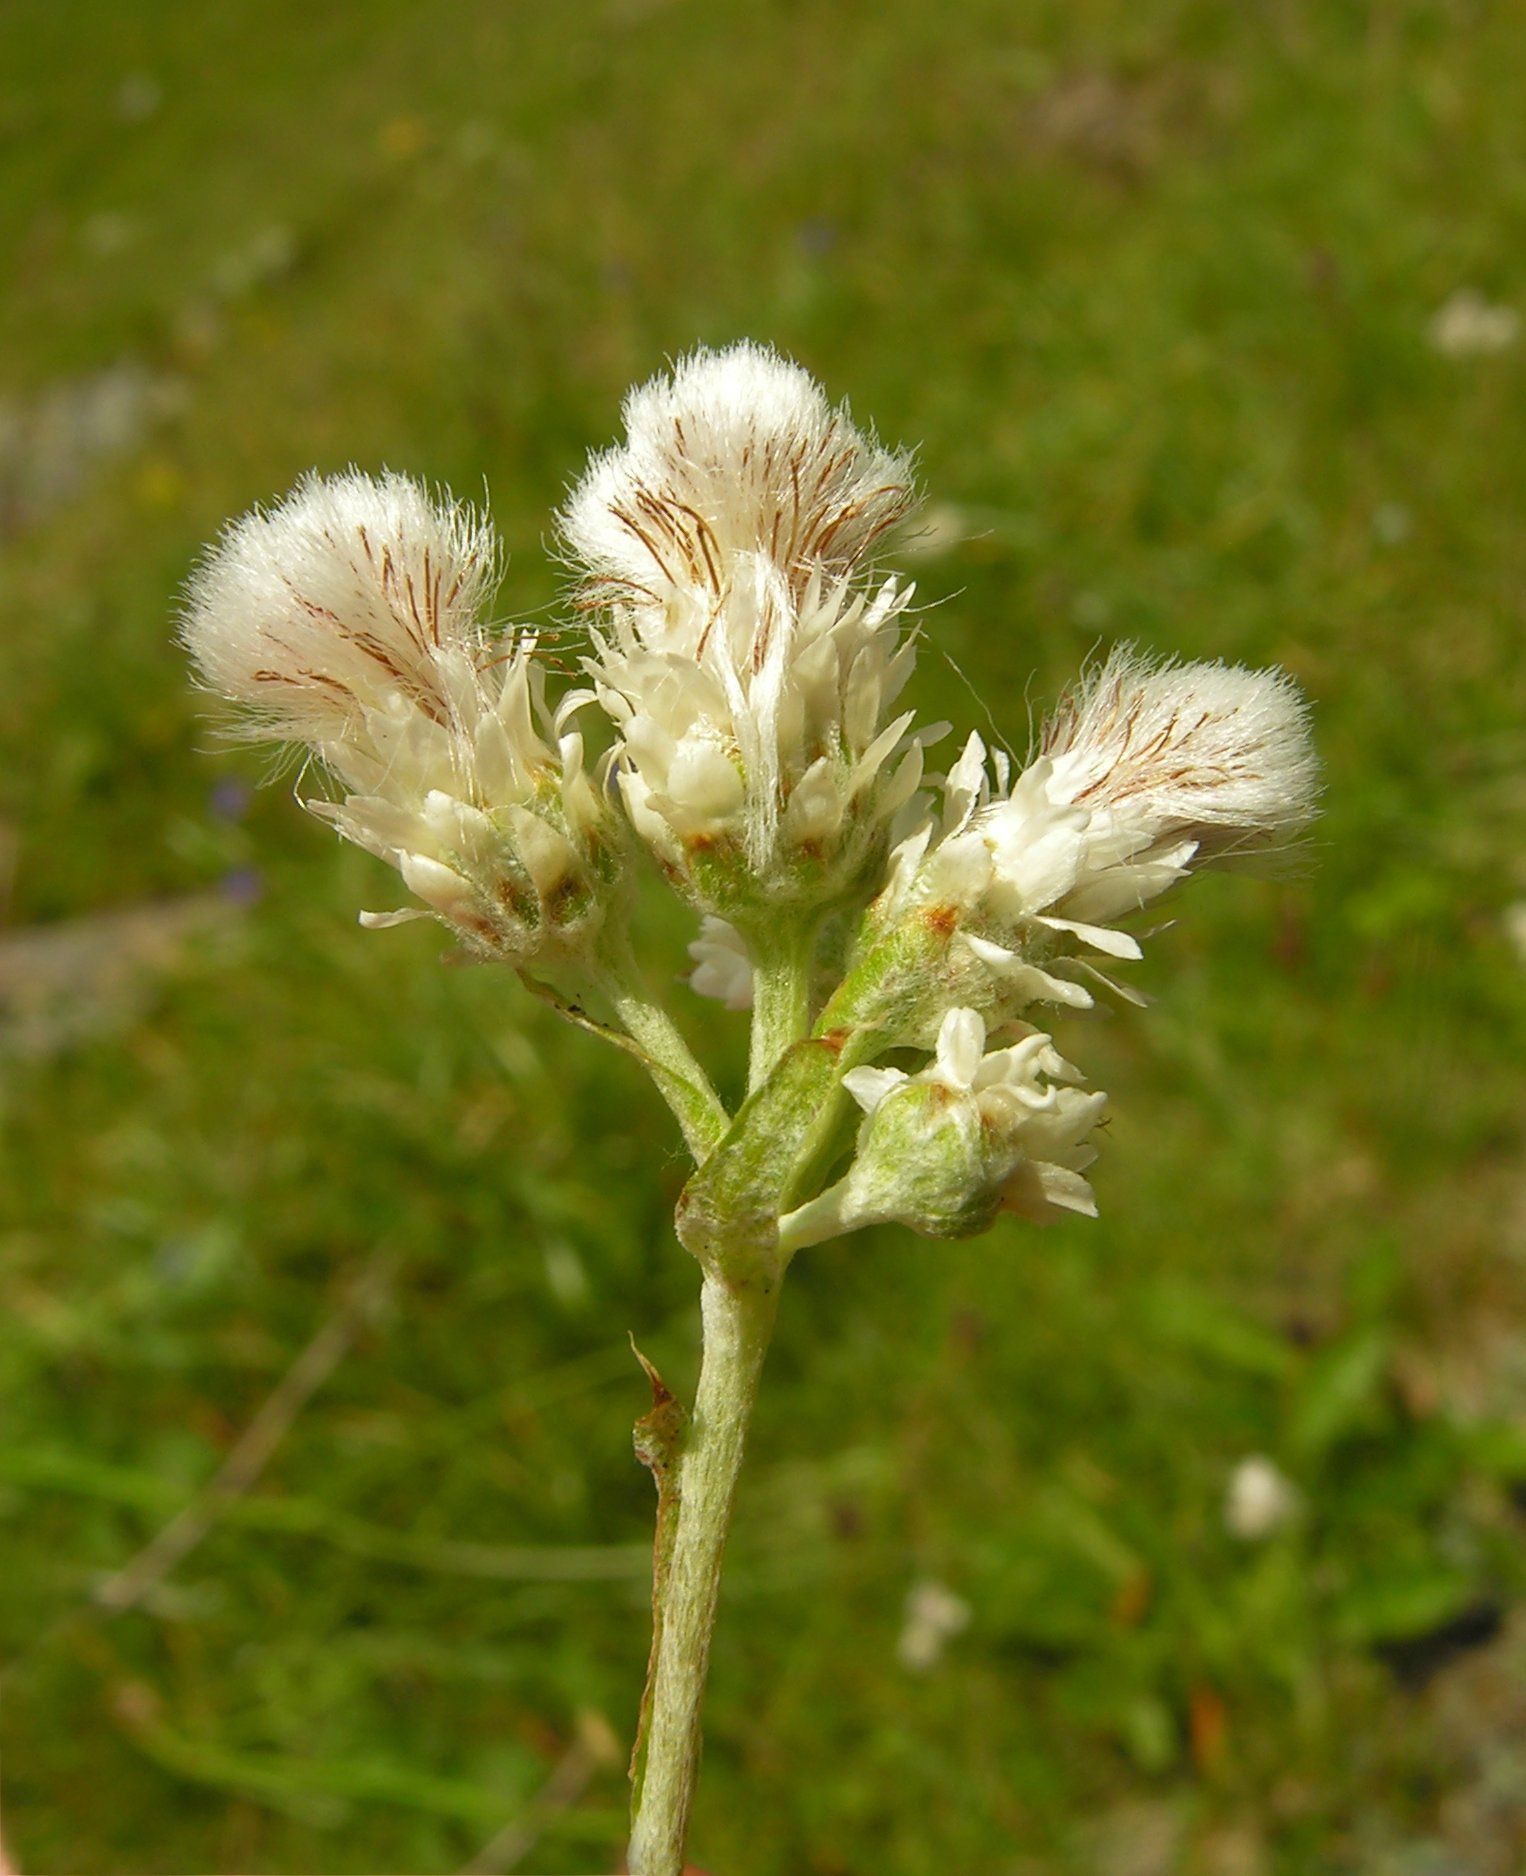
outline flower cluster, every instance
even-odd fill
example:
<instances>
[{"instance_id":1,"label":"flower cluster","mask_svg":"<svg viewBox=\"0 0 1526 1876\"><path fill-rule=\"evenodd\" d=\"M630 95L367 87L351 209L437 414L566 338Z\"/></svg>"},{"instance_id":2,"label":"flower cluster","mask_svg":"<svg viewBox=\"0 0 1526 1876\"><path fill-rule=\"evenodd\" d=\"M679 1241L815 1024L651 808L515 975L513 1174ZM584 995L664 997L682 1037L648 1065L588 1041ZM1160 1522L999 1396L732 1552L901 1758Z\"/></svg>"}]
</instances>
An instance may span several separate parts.
<instances>
[{"instance_id":1,"label":"flower cluster","mask_svg":"<svg viewBox=\"0 0 1526 1876\"><path fill-rule=\"evenodd\" d=\"M1282 843L1308 823L1318 783L1304 701L1285 675L1216 664L1154 663L1128 647L1115 650L1045 724L1034 757L1016 776L1004 751L990 756L974 734L943 781L941 813L929 813L893 852L887 884L866 922L873 943L915 927L938 936L937 968L903 985L893 1021L926 1040L953 995L1000 1021L1040 1001L1087 1009L1094 1000L1085 980L1118 986L1102 967L1141 956L1138 939L1117 926L1200 864Z\"/></svg>"},{"instance_id":2,"label":"flower cluster","mask_svg":"<svg viewBox=\"0 0 1526 1876\"><path fill-rule=\"evenodd\" d=\"M1010 1213L1038 1222L1097 1210L1088 1176L1106 1101L1061 1054L1035 1006L1081 1010L1141 944L1122 923L1202 864L1288 841L1312 815L1317 782L1304 702L1284 675L1113 651L1051 717L1022 766L972 735L944 775L924 778L924 750L939 737L900 705L917 655L908 587L872 563L914 503L909 458L860 431L803 371L760 346L690 355L626 400L624 441L593 459L559 519L577 574L581 666L550 696L551 661L533 633L491 624L500 557L488 522L401 476L306 478L285 501L233 524L191 581L181 631L203 683L240 707L250 732L304 750L333 786L309 808L397 869L417 904L361 918L372 927L433 915L474 955L508 963L563 1014L641 1059L676 1117L695 1162L674 1212L679 1240L701 1265L704 1356L690 1415L649 1367L655 1404L636 1432L660 1493L654 1641L633 1773L632 1872L668 1876L682 1868L717 1577L746 1429L788 1262L805 1245L892 1222L932 1238L968 1237ZM747 1095L730 1111L669 1013L645 990L631 944L634 874L645 853L700 919L691 988L751 1017ZM926 1665L960 1615L942 1606L902 1650L909 1665ZM1279 1514L1236 1486L1235 1528L1269 1528Z\"/></svg>"},{"instance_id":3,"label":"flower cluster","mask_svg":"<svg viewBox=\"0 0 1526 1876\"><path fill-rule=\"evenodd\" d=\"M913 506L909 461L860 433L803 371L762 348L744 344L722 354L697 353L626 400L626 442L594 459L563 515L564 536L583 575L582 603L594 621L588 669L598 697L620 730L619 786L633 824L671 876L698 906L743 924L851 898L871 882L882 863L890 824L921 782L922 746L911 734L912 713L891 714L912 670L915 644L902 623L911 588L866 574L870 551Z\"/></svg>"},{"instance_id":4,"label":"flower cluster","mask_svg":"<svg viewBox=\"0 0 1526 1876\"><path fill-rule=\"evenodd\" d=\"M1011 1045L987 1051L984 1019L973 1009L953 1008L943 1017L932 1062L915 1075L896 1068L862 1066L847 1072L843 1084L865 1113L852 1163L844 1179L783 1221L790 1249L867 1225L894 1221L934 1237L963 1236L985 1230L1003 1210L1042 1222L1064 1211L1096 1215L1095 1199L1083 1172L1096 1155L1090 1138L1107 1102L1106 1094L1079 1089L1080 1073L1057 1053L1049 1035L1017 1025Z\"/></svg>"},{"instance_id":5,"label":"flower cluster","mask_svg":"<svg viewBox=\"0 0 1526 1876\"><path fill-rule=\"evenodd\" d=\"M760 1087L813 1026L822 1050L766 1112L796 1144L752 1141L745 1109L740 1146L690 1208L708 1235L728 1205L766 1223L780 1247L894 1218L932 1236L978 1231L1004 1210L1039 1218L1094 1208L1084 1175L1105 1096L1088 1092L1029 1013L1038 1004L1082 1009L1141 946L1120 923L1201 864L1285 841L1310 819L1317 785L1304 702L1284 675L1113 651L1051 716L1023 767L972 735L946 773L924 787L924 732L899 704L916 659L907 588L870 561L913 504L909 459L860 431L805 373L764 347L695 353L626 400L624 442L594 458L561 516L585 623L582 673L548 701L546 659L533 634L490 625L500 555L487 521L399 476L308 478L284 501L230 527L191 583L182 632L204 682L242 706L255 732L306 748L337 785L312 811L397 868L418 904L363 919L375 926L433 914L470 950L553 984L598 988L673 1102L699 1158L730 1137L731 1119L670 1021L634 994L625 970L628 873L643 844L702 919L691 985L733 1009L749 1008L764 953L775 973L754 1021L753 1086ZM850 1096L865 1112L844 1171L820 1191L834 1116ZM590 760L580 725L598 723L604 752Z\"/></svg>"},{"instance_id":6,"label":"flower cluster","mask_svg":"<svg viewBox=\"0 0 1526 1876\"><path fill-rule=\"evenodd\" d=\"M601 782L587 772L583 740L572 721L577 699L550 711L534 636L492 632L483 618L496 586L499 556L491 526L462 505L438 501L405 477L308 477L273 510L253 512L229 528L191 581L181 632L204 683L244 708L250 733L307 748L342 789L337 800L313 799L306 804L346 837L393 864L421 906L361 917L372 927L435 914L475 953L545 969L585 948L604 916L620 866L622 839Z\"/></svg>"}]
</instances>

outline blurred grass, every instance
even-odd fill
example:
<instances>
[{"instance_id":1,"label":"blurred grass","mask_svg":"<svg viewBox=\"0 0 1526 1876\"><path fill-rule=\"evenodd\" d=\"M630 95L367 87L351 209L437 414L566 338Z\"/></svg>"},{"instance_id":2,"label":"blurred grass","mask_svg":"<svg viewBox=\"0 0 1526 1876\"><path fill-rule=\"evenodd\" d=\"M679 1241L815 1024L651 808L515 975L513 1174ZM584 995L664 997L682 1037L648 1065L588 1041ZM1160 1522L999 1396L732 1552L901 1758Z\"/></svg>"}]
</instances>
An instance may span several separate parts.
<instances>
[{"instance_id":1,"label":"blurred grass","mask_svg":"<svg viewBox=\"0 0 1526 1876\"><path fill-rule=\"evenodd\" d=\"M1524 351L1445 357L1429 324L1460 286L1521 307L1526 205L1518 8L1478 3L1044 5L583 3L554 8L8 0L0 45L0 938L93 920L63 989L3 985L0 1715L6 1834L29 1871L452 1870L534 1799L592 1715L628 1740L644 1659L649 1490L627 1443L642 1392L627 1327L676 1382L693 1374L693 1273L666 1233L681 1170L667 1121L634 1072L482 972L441 970L427 933L358 934L352 917L396 885L306 821L251 757L209 750L166 620L198 543L309 465L389 464L490 494L513 558L505 606L541 618L558 596L547 514L632 381L693 342L756 335L798 356L891 438L918 441L944 544L915 565L931 613L919 697L929 715L1022 728L1092 647L1113 640L1287 665L1316 697L1329 806L1302 877L1195 885L1144 969L1157 1006L1062 1038L1115 1099L1097 1223L942 1247L884 1234L811 1253L791 1285L735 1539L694 1846L715 1873L1512 1874L1526 1863L1519 1486L1526 1475L1521 961L1506 920L1526 894L1522 840ZM297 1354L379 1256L388 1294L245 1497L137 1611L107 1619L91 1594L204 1485ZM613 1865L624 1782L607 1763L523 1865L550 1875ZM1304 1494L1300 1521L1259 1547L1224 1532L1225 1481L1247 1452L1271 1453ZM122 986L116 910L201 893L227 906ZM910 1676L895 1655L905 1596L923 1578L947 1584L973 1612L934 1673ZM679 992L690 1027L737 1061L721 1017ZM651 930L676 974L684 921L658 908ZM593 1546L608 1576L553 1567Z\"/></svg>"}]
</instances>

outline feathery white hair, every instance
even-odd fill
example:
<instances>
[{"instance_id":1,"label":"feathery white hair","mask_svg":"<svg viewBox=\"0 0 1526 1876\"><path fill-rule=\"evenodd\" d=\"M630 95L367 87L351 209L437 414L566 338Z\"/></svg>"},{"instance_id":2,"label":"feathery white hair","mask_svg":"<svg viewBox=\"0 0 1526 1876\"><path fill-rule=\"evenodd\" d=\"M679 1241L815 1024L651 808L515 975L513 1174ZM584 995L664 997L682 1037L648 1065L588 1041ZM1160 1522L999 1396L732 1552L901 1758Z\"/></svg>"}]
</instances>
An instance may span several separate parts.
<instances>
[{"instance_id":1,"label":"feathery white hair","mask_svg":"<svg viewBox=\"0 0 1526 1876\"><path fill-rule=\"evenodd\" d=\"M1309 733L1308 707L1296 685L1282 672L1203 662L1155 661L1131 646L1117 647L1060 706L1043 730L1039 752L1052 762L1051 796L1149 828L1154 839L1169 835L1196 841L1199 857L1292 834L1312 818L1318 790L1318 767Z\"/></svg>"},{"instance_id":2,"label":"feathery white hair","mask_svg":"<svg viewBox=\"0 0 1526 1876\"><path fill-rule=\"evenodd\" d=\"M310 472L274 508L254 510L227 527L189 582L180 634L206 687L250 709L257 733L313 743L332 740L382 698L400 694L438 722L451 715L449 670L476 663L490 641L480 616L497 583L500 556L492 524L464 504L434 498L422 484L392 472L375 478L355 470L328 478Z\"/></svg>"},{"instance_id":3,"label":"feathery white hair","mask_svg":"<svg viewBox=\"0 0 1526 1876\"><path fill-rule=\"evenodd\" d=\"M620 596L664 605L676 591L697 589L723 595L740 555L764 555L794 584L803 585L813 571L836 577L854 570L884 533L907 515L914 503L910 454L887 450L854 426L845 407L834 408L809 373L765 346L745 341L718 352L703 347L629 394L622 409L627 441L595 456L561 516L563 533L590 578L590 599L601 601L611 585Z\"/></svg>"}]
</instances>

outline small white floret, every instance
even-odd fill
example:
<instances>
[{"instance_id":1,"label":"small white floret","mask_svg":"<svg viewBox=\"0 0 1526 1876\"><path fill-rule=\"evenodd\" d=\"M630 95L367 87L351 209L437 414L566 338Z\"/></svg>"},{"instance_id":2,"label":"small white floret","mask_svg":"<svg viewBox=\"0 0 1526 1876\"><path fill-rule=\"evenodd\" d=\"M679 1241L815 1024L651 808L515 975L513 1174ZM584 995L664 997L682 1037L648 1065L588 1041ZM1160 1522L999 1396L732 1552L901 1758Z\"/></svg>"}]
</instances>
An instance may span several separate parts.
<instances>
[{"instance_id":1,"label":"small white floret","mask_svg":"<svg viewBox=\"0 0 1526 1876\"><path fill-rule=\"evenodd\" d=\"M988 1051L986 1025L976 1009L960 1006L945 1012L931 1062L915 1075L895 1068L860 1066L843 1075L843 1086L864 1111L854 1162L841 1182L785 1220L785 1237L792 1248L865 1225L895 1220L932 1237L954 1236L985 1228L1000 1210L1044 1222L1064 1212L1097 1213L1092 1188L1082 1175L1097 1153L1092 1141L1108 1097L1079 1088L1080 1073L1057 1052L1049 1035L1021 1024L1009 1026L1015 1041Z\"/></svg>"}]
</instances>

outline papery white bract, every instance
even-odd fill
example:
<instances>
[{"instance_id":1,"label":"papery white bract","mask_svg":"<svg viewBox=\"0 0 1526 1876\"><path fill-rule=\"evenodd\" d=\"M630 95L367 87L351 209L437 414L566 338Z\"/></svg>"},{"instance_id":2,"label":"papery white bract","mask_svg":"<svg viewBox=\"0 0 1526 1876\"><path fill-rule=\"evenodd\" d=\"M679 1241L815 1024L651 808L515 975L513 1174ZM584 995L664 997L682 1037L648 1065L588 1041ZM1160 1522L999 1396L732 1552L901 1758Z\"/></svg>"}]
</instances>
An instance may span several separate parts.
<instances>
[{"instance_id":1,"label":"papery white bract","mask_svg":"<svg viewBox=\"0 0 1526 1876\"><path fill-rule=\"evenodd\" d=\"M181 633L205 684L247 710L247 733L305 745L342 786L341 799L306 803L343 834L396 866L410 890L475 952L547 965L585 945L598 925L618 867L618 836L603 789L585 770L583 743L568 710L548 710L533 636L496 634L482 618L496 583L498 547L488 522L397 474L373 478L355 472L332 478L307 477L274 509L254 511L230 527L190 582ZM409 910L365 917L374 926L425 914Z\"/></svg>"},{"instance_id":2,"label":"papery white bract","mask_svg":"<svg viewBox=\"0 0 1526 1876\"><path fill-rule=\"evenodd\" d=\"M805 373L766 349L745 344L720 353L698 352L626 400L627 442L595 458L562 518L566 537L585 574L583 601L595 614L590 672L598 698L620 730L620 786L633 823L673 877L701 907L734 918L768 918L779 906L822 906L861 891L881 864L890 822L918 788L923 760L908 714L891 717L916 655L902 618L911 591L893 580L864 584L861 568L873 545L913 504L909 461L860 434Z\"/></svg>"}]
</instances>

